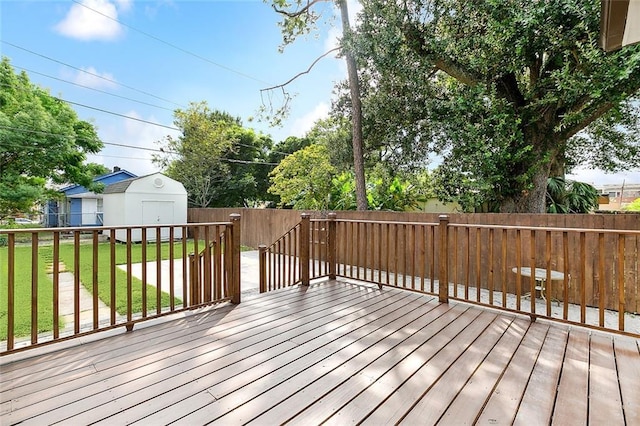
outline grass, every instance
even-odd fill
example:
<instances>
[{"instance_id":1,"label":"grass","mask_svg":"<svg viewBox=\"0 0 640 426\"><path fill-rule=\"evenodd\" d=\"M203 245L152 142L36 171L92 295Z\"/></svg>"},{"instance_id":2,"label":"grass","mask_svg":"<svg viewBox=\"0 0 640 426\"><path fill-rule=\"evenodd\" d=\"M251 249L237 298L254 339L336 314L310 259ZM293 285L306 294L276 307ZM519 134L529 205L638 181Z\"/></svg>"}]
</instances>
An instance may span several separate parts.
<instances>
[{"instance_id":1,"label":"grass","mask_svg":"<svg viewBox=\"0 0 640 426\"><path fill-rule=\"evenodd\" d=\"M111 306L111 245L107 243L98 243L98 265L97 272L98 296L106 305ZM140 279L132 276L131 300L132 312L142 312L143 292L146 292L147 302L147 312L153 312L157 309L156 287L148 284L144 285ZM89 292L93 294L93 244L86 243L79 246L79 260L80 280ZM119 268L115 268L115 308L119 315L127 315L127 273ZM60 259L64 264L67 271L73 272L75 269L73 244L60 244ZM115 244L115 265L126 264L126 244ZM142 263L142 245L136 244L131 246L131 255L132 263ZM147 244L147 262L156 260L156 243ZM161 243L161 259L169 259L169 243ZM174 258L182 258L182 243L174 243ZM170 305L170 295L162 291L161 296L161 306L166 307ZM41 249L50 260L52 256L52 247L48 246ZM183 302L179 299L174 297L174 303L179 305Z\"/></svg>"},{"instance_id":2,"label":"grass","mask_svg":"<svg viewBox=\"0 0 640 426\"><path fill-rule=\"evenodd\" d=\"M15 337L28 336L31 332L31 246L17 244L15 248L15 303L14 333ZM46 273L53 261L53 249L51 245L44 245L39 247L38 280L38 333L51 331L53 327L52 281ZM98 296L108 307L111 302L111 287L110 282L111 260L110 243L102 242L98 244ZM0 246L0 341L7 338L7 259L8 249ZM144 285L137 277L132 277L132 313L142 312L142 300L143 290L147 295L147 312L154 312L156 308L156 286ZM90 241L80 243L79 256L80 280L89 292L93 293L93 247ZM115 268L116 284L116 311L121 315L126 315L127 307L127 273L119 268ZM74 272L74 245L68 242L60 242L60 261L64 263L64 268L70 272ZM115 265L125 264L127 255L125 244L115 244ZM132 244L131 249L132 263L142 263L142 244ZM157 245L150 242L147 246L147 262L155 261L157 256ZM161 259L169 259L169 243L161 243ZM182 258L182 243L178 242L174 244L174 258ZM169 294L161 292L161 307L167 307L171 303ZM193 252L193 241L187 241L187 253ZM183 302L175 297L173 302L178 305ZM204 248L202 241L199 241L199 251ZM253 250L249 247L241 247L242 251ZM63 319L60 317L60 327L64 327ZM30 241L30 234L26 234L29 238L23 242Z\"/></svg>"},{"instance_id":3,"label":"grass","mask_svg":"<svg viewBox=\"0 0 640 426\"><path fill-rule=\"evenodd\" d=\"M18 337L30 335L31 331L31 267L32 263L30 246L15 246L15 253L14 320L14 335ZM53 327L53 309L52 302L53 298L52 281L46 274L45 265L46 261L40 253L38 263L38 332L52 331ZM0 247L0 340L5 340L7 336L7 325L8 307L7 294L8 290L7 275L8 264L7 259L8 251L7 247ZM60 327L65 326L61 320Z\"/></svg>"}]
</instances>

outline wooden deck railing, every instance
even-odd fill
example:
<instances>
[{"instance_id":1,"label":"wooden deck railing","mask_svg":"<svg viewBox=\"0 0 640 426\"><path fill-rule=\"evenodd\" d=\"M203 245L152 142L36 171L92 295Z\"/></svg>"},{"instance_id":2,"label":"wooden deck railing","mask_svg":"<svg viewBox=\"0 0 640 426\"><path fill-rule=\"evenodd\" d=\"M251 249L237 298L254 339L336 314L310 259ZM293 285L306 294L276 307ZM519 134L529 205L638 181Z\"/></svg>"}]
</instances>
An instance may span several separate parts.
<instances>
[{"instance_id":1,"label":"wooden deck railing","mask_svg":"<svg viewBox=\"0 0 640 426\"><path fill-rule=\"evenodd\" d=\"M441 216L438 223L354 220L338 220L333 213L323 220L312 220L305 214L299 224L274 245L261 251L261 270L266 271L261 278L261 292L297 283L307 283L304 270L310 268L309 278L339 276L436 295L445 303L449 298L555 320L636 335L640 335L640 326L627 324L627 319L638 315L637 301L640 295L640 231L464 224L449 223L448 216ZM294 277L289 280L281 272L282 259L295 260ZM575 263L575 252L579 252L579 261Z\"/></svg>"},{"instance_id":2,"label":"wooden deck railing","mask_svg":"<svg viewBox=\"0 0 640 426\"><path fill-rule=\"evenodd\" d=\"M136 226L0 230L0 235L6 242L5 254L6 272L0 278L0 293L7 310L0 313L0 335L0 355L31 347L120 327L132 330L135 323L174 313L226 301L240 303L240 215L231 215L229 222L149 226ZM192 247L199 260L190 265L188 245ZM134 278L134 267L140 269L140 280ZM29 271L19 270L17 265L27 265ZM45 266L51 266L48 275L42 272ZM166 260L168 271L163 272L163 264Z\"/></svg>"}]
</instances>

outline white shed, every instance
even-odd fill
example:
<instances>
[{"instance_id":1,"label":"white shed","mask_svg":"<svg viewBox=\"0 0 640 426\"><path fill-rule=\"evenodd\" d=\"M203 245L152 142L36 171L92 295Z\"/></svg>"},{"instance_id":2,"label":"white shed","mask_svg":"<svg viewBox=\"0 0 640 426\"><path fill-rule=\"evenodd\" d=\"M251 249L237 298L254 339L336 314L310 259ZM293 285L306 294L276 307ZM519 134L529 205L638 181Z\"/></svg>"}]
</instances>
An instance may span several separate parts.
<instances>
[{"instance_id":1,"label":"white shed","mask_svg":"<svg viewBox=\"0 0 640 426\"><path fill-rule=\"evenodd\" d=\"M113 184L106 187L103 196L104 226L158 225L183 224L187 222L187 193L183 184L160 173L155 173L150 175L125 180ZM132 242L139 242L143 239L141 229L134 229L132 233ZM126 230L116 230L116 241L126 241ZM161 240L169 239L169 228L161 228ZM147 241L156 241L156 232L148 231L147 236ZM182 230L178 227L174 232L174 238L182 238Z\"/></svg>"}]
</instances>

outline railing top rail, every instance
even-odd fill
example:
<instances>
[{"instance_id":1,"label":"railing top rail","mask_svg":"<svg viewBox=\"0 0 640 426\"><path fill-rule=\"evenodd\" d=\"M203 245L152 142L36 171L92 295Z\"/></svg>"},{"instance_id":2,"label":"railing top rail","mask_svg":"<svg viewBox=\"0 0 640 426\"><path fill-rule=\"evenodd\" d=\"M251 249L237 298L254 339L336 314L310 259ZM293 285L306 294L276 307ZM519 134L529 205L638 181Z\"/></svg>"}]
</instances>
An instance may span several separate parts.
<instances>
[{"instance_id":1,"label":"railing top rail","mask_svg":"<svg viewBox=\"0 0 640 426\"><path fill-rule=\"evenodd\" d=\"M346 219L336 219L336 222L351 223L361 223L384 224L389 224L412 225L418 225L437 226L440 224L436 222L426 222L404 221L384 221L368 220ZM323 219L321 220L325 221L328 219Z\"/></svg>"},{"instance_id":2,"label":"railing top rail","mask_svg":"<svg viewBox=\"0 0 640 426\"><path fill-rule=\"evenodd\" d=\"M640 230L630 230L608 229L584 228L569 228L553 227L531 226L507 225L494 225L480 224L458 223L453 223L449 222L448 227L465 228L499 229L514 230L530 230L539 231L562 232L575 232L613 234L619 234L640 235Z\"/></svg>"},{"instance_id":3,"label":"railing top rail","mask_svg":"<svg viewBox=\"0 0 640 426\"><path fill-rule=\"evenodd\" d=\"M199 223L194 222L190 223L175 224L135 225L107 226L92 226L70 227L35 228L4 229L0 229L0 234L21 233L48 232L72 232L79 231L83 232L90 231L120 230L133 229L150 229L174 227L174 228L181 227L212 226L218 226L223 225L228 226L232 225L232 222L213 222Z\"/></svg>"}]
</instances>

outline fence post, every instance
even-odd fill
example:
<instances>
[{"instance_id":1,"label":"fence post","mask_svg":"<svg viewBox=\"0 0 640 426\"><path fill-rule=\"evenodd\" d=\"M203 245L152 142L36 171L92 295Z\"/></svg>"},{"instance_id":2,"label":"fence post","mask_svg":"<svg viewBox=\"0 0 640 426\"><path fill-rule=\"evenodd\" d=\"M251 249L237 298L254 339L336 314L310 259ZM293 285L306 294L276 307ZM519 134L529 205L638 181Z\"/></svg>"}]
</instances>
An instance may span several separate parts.
<instances>
[{"instance_id":1,"label":"fence post","mask_svg":"<svg viewBox=\"0 0 640 426\"><path fill-rule=\"evenodd\" d=\"M238 305L241 301L241 288L240 265L240 253L241 227L240 214L235 213L230 215L230 218L232 225L231 229L232 233L232 281L233 294L231 302Z\"/></svg>"},{"instance_id":2,"label":"fence post","mask_svg":"<svg viewBox=\"0 0 640 426\"><path fill-rule=\"evenodd\" d=\"M267 291L267 275L266 271L267 261L267 251L268 249L266 245L259 245L259 290L261 294Z\"/></svg>"},{"instance_id":3,"label":"fence post","mask_svg":"<svg viewBox=\"0 0 640 426\"><path fill-rule=\"evenodd\" d=\"M309 268L310 256L310 213L301 213L301 225L300 248L300 261L301 263L300 268L302 285L308 286L310 282L310 272Z\"/></svg>"},{"instance_id":4,"label":"fence post","mask_svg":"<svg viewBox=\"0 0 640 426\"><path fill-rule=\"evenodd\" d=\"M449 217L446 215L439 215L439 236L440 234L439 253L439 302L444 303L448 303L448 292L449 288L448 271L448 229Z\"/></svg>"},{"instance_id":5,"label":"fence post","mask_svg":"<svg viewBox=\"0 0 640 426\"><path fill-rule=\"evenodd\" d=\"M337 214L333 212L328 214L328 252L329 274L329 279L336 280L337 256L337 237L336 232L337 224L336 222Z\"/></svg>"}]
</instances>

